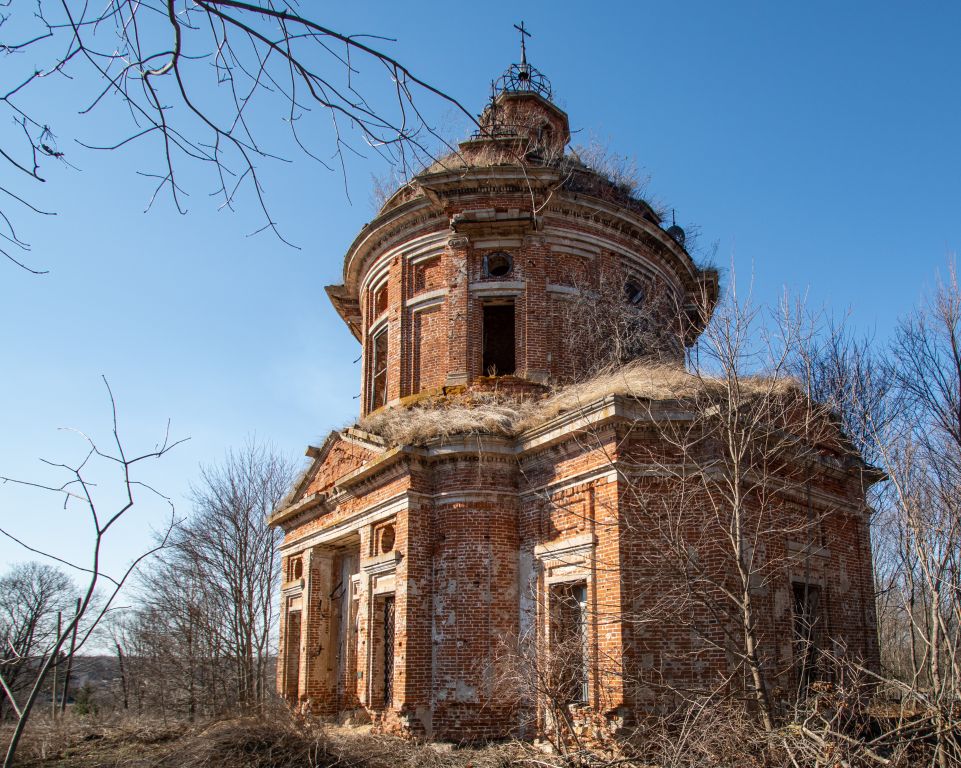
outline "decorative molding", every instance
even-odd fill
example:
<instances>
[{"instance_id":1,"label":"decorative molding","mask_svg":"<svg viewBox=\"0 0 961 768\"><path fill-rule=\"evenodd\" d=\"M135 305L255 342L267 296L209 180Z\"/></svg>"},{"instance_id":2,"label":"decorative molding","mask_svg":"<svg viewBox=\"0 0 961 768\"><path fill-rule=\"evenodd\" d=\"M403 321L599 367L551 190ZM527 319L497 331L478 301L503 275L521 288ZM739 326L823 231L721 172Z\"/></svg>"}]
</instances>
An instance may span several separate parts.
<instances>
[{"instance_id":1,"label":"decorative molding","mask_svg":"<svg viewBox=\"0 0 961 768\"><path fill-rule=\"evenodd\" d=\"M516 296L522 294L526 287L526 281L488 281L486 282L473 282L469 283L469 290L472 295L479 296L487 296L491 295L504 296Z\"/></svg>"},{"instance_id":2,"label":"decorative molding","mask_svg":"<svg viewBox=\"0 0 961 768\"><path fill-rule=\"evenodd\" d=\"M444 300L449 294L449 288L441 288L419 294L407 300L405 307L413 311L420 311L436 305L443 304Z\"/></svg>"},{"instance_id":3,"label":"decorative molding","mask_svg":"<svg viewBox=\"0 0 961 768\"><path fill-rule=\"evenodd\" d=\"M524 243L523 239L518 237L494 237L490 238L479 238L474 241L474 247L477 249L517 248L521 248Z\"/></svg>"},{"instance_id":4,"label":"decorative molding","mask_svg":"<svg viewBox=\"0 0 961 768\"><path fill-rule=\"evenodd\" d=\"M327 493L313 493L297 502L278 510L269 516L267 520L268 525L275 526L287 522L303 513L305 513L319 506L323 506L327 498Z\"/></svg>"},{"instance_id":5,"label":"decorative molding","mask_svg":"<svg viewBox=\"0 0 961 768\"><path fill-rule=\"evenodd\" d=\"M408 508L409 498L405 492L396 496L365 508L320 531L306 537L289 542L282 543L279 549L282 554L291 555L327 543L333 542L354 532L361 527L390 517Z\"/></svg>"},{"instance_id":6,"label":"decorative molding","mask_svg":"<svg viewBox=\"0 0 961 768\"><path fill-rule=\"evenodd\" d=\"M367 330L367 336L369 337L376 334L389 324L390 312L385 312L371 324Z\"/></svg>"},{"instance_id":7,"label":"decorative molding","mask_svg":"<svg viewBox=\"0 0 961 768\"><path fill-rule=\"evenodd\" d=\"M552 294L559 294L567 296L580 296L583 292L576 287L556 284L547 284L546 289L547 293Z\"/></svg>"},{"instance_id":8,"label":"decorative molding","mask_svg":"<svg viewBox=\"0 0 961 768\"><path fill-rule=\"evenodd\" d=\"M826 560L829 560L831 556L831 550L827 547L816 545L810 542L804 543L792 540L788 540L786 546L787 551L792 555L796 555L804 557L813 557Z\"/></svg>"},{"instance_id":9,"label":"decorative molding","mask_svg":"<svg viewBox=\"0 0 961 768\"><path fill-rule=\"evenodd\" d=\"M585 560L590 558L597 543L597 537L593 532L537 545L533 548L535 557L542 562L557 560Z\"/></svg>"},{"instance_id":10,"label":"decorative molding","mask_svg":"<svg viewBox=\"0 0 961 768\"><path fill-rule=\"evenodd\" d=\"M543 494L550 496L578 486L605 480L612 483L618 479L619 471L610 461L599 468L595 467L572 475L568 475L562 479L522 491L518 494L520 498Z\"/></svg>"},{"instance_id":11,"label":"decorative molding","mask_svg":"<svg viewBox=\"0 0 961 768\"><path fill-rule=\"evenodd\" d=\"M395 550L371 559L362 564L362 570L367 574L374 576L380 576L394 573L397 565L401 559L401 553Z\"/></svg>"}]
</instances>

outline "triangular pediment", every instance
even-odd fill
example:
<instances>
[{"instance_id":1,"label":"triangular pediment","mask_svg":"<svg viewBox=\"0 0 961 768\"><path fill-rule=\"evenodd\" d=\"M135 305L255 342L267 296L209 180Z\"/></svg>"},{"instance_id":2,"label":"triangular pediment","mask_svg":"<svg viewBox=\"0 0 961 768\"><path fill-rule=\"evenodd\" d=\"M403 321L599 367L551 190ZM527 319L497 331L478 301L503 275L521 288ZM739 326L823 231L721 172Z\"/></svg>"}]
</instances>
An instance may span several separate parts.
<instances>
[{"instance_id":1,"label":"triangular pediment","mask_svg":"<svg viewBox=\"0 0 961 768\"><path fill-rule=\"evenodd\" d=\"M312 460L294 483L290 492L269 519L276 523L287 517L289 512L304 505L308 500L323 498L341 478L356 471L385 452L386 448L382 440L375 436L354 428L331 432L320 446L309 446L305 454Z\"/></svg>"}]
</instances>

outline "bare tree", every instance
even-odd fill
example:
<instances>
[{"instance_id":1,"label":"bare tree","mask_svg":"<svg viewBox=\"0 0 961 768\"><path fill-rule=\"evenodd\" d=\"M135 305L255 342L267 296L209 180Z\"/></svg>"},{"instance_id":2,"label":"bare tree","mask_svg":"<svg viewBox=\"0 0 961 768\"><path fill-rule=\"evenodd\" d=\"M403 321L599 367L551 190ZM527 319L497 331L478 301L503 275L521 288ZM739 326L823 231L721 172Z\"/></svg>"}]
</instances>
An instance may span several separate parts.
<instances>
[{"instance_id":1,"label":"bare tree","mask_svg":"<svg viewBox=\"0 0 961 768\"><path fill-rule=\"evenodd\" d=\"M58 613L69 616L74 594L74 585L63 571L53 566L35 562L13 565L0 580L0 636L4 645L0 650L0 671L12 696L22 702L22 694L27 685L33 682L33 675L39 662L46 657L58 637L56 633ZM6 706L6 699L0 699L0 711L5 717L11 710Z\"/></svg>"},{"instance_id":2,"label":"bare tree","mask_svg":"<svg viewBox=\"0 0 961 768\"><path fill-rule=\"evenodd\" d=\"M243 708L263 703L270 690L270 642L276 622L277 591L280 578L276 531L266 525L267 517L288 491L295 473L292 464L266 445L250 440L241 450L229 452L221 464L202 466L200 480L193 487L194 512L176 530L169 545L143 578L142 601L144 606L130 630L139 649L134 655L143 663L153 658L160 675L147 682L148 694L164 698L164 708L176 709L190 717L224 711L235 705Z\"/></svg>"},{"instance_id":3,"label":"bare tree","mask_svg":"<svg viewBox=\"0 0 961 768\"><path fill-rule=\"evenodd\" d=\"M569 339L569 349L578 350L581 354L572 358L570 367L573 380L581 380L638 361L654 363L678 363L683 359L688 321L681 311L674 293L662 281L652 277L629 274L619 267L612 266L601 270L595 282L589 282L581 275L573 274L571 278L573 291L562 304L562 320L565 337Z\"/></svg>"},{"instance_id":4,"label":"bare tree","mask_svg":"<svg viewBox=\"0 0 961 768\"><path fill-rule=\"evenodd\" d=\"M57 495L67 510L79 509L87 513L91 528L91 542L88 566L76 564L26 544L4 529L0 532L35 553L65 565L85 576L78 609L62 625L34 670L25 697L18 701L1 670L0 681L16 719L3 764L4 768L13 765L19 743L49 672L66 655L79 652L88 641L139 564L166 544L165 536L154 546L132 558L119 575L111 576L103 570L103 558L110 534L140 501L143 495L154 496L170 507L172 524L172 507L169 500L136 476L137 469L148 461L160 458L182 441L169 441L169 428L155 448L144 453L131 455L125 447L120 432L116 403L108 386L112 415L112 449L103 449L89 436L79 433L88 447L85 456L76 464L44 462L67 477L61 484L27 481L0 476L2 483L14 483ZM91 478L98 464L116 473L116 485L109 488ZM70 644L69 654L62 653L79 625L80 629L76 642ZM111 497L111 491L119 490L120 502Z\"/></svg>"},{"instance_id":5,"label":"bare tree","mask_svg":"<svg viewBox=\"0 0 961 768\"><path fill-rule=\"evenodd\" d=\"M731 658L730 683L743 678L754 708L767 732L773 731L776 718L772 693L776 672L770 630L759 617L764 593L785 587L785 572L817 547L816 533L827 510L802 509L788 499L804 498L805 489L816 480L817 452L836 441L836 431L823 407L811 400L789 372L790 352L803 342L808 331L803 310L784 307L767 333L761 332L762 309L738 298L733 287L726 303L718 309L699 342L690 393L678 400L679 417L651 414L662 456L637 457L658 466L659 483L632 477L630 487L636 516L629 521L640 534L656 538L642 556L645 564L667 575L668 586L656 606L692 628L702 646ZM645 623L651 618L643 614L629 619Z\"/></svg>"},{"instance_id":6,"label":"bare tree","mask_svg":"<svg viewBox=\"0 0 961 768\"><path fill-rule=\"evenodd\" d=\"M899 324L890 365L899 417L888 424L875 425L874 440L890 484L883 511L888 519L886 544L894 566L886 590L886 659L895 678L889 683L898 689L903 700L932 719L937 763L943 767L961 759L957 702L961 689L961 438L961 289L952 263L946 279L939 282L934 294Z\"/></svg>"},{"instance_id":7,"label":"bare tree","mask_svg":"<svg viewBox=\"0 0 961 768\"><path fill-rule=\"evenodd\" d=\"M73 0L61 2L9 0L0 19L5 66L0 85L0 109L12 122L0 139L0 158L14 176L0 186L1 254L32 272L20 256L30 248L13 226L17 208L47 214L13 178L43 183L49 163L73 163L74 145L65 140L50 117L50 95L66 82L80 101L81 115L108 112L116 133L76 142L87 149L116 150L149 141L157 149L157 167L142 172L157 183L148 208L160 193L168 194L179 212L184 213L189 192L180 170L195 163L209 170L214 192L222 207L232 208L245 187L262 213L258 231L267 229L282 237L261 179L260 164L298 155L344 172L346 155L377 154L405 170L431 160L441 139L425 117L418 100L425 95L452 106L473 123L475 118L454 99L422 79L385 51L389 37L339 32L291 4L234 0L154 0L139 3L111 2L95 6ZM284 143L269 135L270 123L284 122L290 134Z\"/></svg>"}]
</instances>

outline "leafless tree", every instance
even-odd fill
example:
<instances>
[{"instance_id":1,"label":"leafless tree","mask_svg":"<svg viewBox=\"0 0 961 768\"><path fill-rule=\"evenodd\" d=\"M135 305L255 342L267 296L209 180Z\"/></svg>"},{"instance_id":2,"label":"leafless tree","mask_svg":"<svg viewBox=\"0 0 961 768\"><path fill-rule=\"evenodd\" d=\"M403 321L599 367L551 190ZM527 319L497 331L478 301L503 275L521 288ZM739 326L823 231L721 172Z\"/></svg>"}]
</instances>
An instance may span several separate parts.
<instances>
[{"instance_id":1,"label":"leafless tree","mask_svg":"<svg viewBox=\"0 0 961 768\"><path fill-rule=\"evenodd\" d=\"M168 710L191 717L218 713L235 706L244 708L263 703L272 687L269 677L271 659L270 642L276 622L277 592L280 578L276 531L267 526L266 519L290 488L294 474L292 464L269 447L252 440L239 450L229 452L221 464L201 467L201 478L193 487L194 511L175 531L168 546L142 579L142 607L128 629L130 667L151 666L157 674L139 674L145 682L144 695Z\"/></svg>"},{"instance_id":2,"label":"leafless tree","mask_svg":"<svg viewBox=\"0 0 961 768\"><path fill-rule=\"evenodd\" d=\"M232 208L245 187L262 213L258 231L269 230L282 237L261 179L260 166L266 161L304 156L327 168L345 169L345 156L375 153L405 170L433 159L440 137L423 114L419 100L426 95L454 107L470 122L475 118L454 99L422 79L384 50L390 40L382 36L344 33L327 27L319 16L288 3L229 0L155 0L133 3L112 1L96 6L74 0L9 0L0 19L4 73L0 82L0 109L11 120L0 138L0 158L12 175L0 187L1 254L32 272L21 256L29 247L13 224L19 209L49 214L33 201L34 193L13 181L44 182L50 163L75 164L74 149L51 121L50 103L65 85L80 102L81 114L107 113L116 133L76 142L79 147L114 151L136 143L153 142L158 166L141 173L157 183L148 208L161 192L169 195L178 211L185 212L188 190L182 168L193 163L209 169L214 193L222 207ZM290 135L283 142L271 133L271 123L284 122Z\"/></svg>"},{"instance_id":3,"label":"leafless tree","mask_svg":"<svg viewBox=\"0 0 961 768\"><path fill-rule=\"evenodd\" d=\"M600 271L595 281L589 281L582 275L571 275L573 292L565 298L562 307L562 322L569 349L579 351L571 360L572 379L580 380L641 360L655 364L667 362L677 363L683 359L687 320L681 311L674 293L662 281L652 277L632 275L620 268L611 266Z\"/></svg>"},{"instance_id":4,"label":"leafless tree","mask_svg":"<svg viewBox=\"0 0 961 768\"><path fill-rule=\"evenodd\" d=\"M121 439L116 403L107 385L112 411L112 448L104 449L84 433L78 433L88 446L83 459L75 464L44 462L53 470L63 473L67 478L59 485L0 476L2 483L14 483L58 496L66 510L78 509L87 513L91 527L91 542L88 566L72 563L25 543L3 528L0 532L34 553L60 563L85 576L78 609L67 618L34 669L25 697L18 700L1 670L0 682L16 717L16 724L11 734L3 765L7 768L13 765L19 742L50 671L64 656L65 648L70 647L69 653L77 653L84 647L139 564L166 544L164 535L156 545L133 557L119 575L111 576L103 570L103 558L111 534L145 495L157 497L170 508L172 525L172 506L168 499L136 476L141 465L163 456L181 442L169 440L169 428L155 448L144 453L131 455ZM97 465L115 473L116 484L109 487L97 478ZM80 630L75 643L67 645L79 624ZM119 503L111 492L119 492Z\"/></svg>"},{"instance_id":5,"label":"leafless tree","mask_svg":"<svg viewBox=\"0 0 961 768\"><path fill-rule=\"evenodd\" d=\"M13 697L22 702L22 694L27 685L31 684L38 661L46 657L57 638L57 613L69 616L74 594L74 585L63 571L53 566L36 562L13 565L0 580L0 638L4 644L0 651L0 671ZM5 716L12 711L6 705L6 699L0 699L0 712Z\"/></svg>"},{"instance_id":6,"label":"leafless tree","mask_svg":"<svg viewBox=\"0 0 961 768\"><path fill-rule=\"evenodd\" d=\"M633 477L630 486L637 516L628 521L639 531L652 531L656 541L641 555L646 567L655 566L669 586L656 605L692 628L704 651L714 650L732 660L730 682L742 678L765 731L772 732L775 725L773 641L759 616L764 595L783 588L786 570L804 560L819 543L816 538L825 510L802 509L795 502L816 479L818 451L837 443L836 430L824 408L808 397L789 370L790 352L802 344L810 331L803 308L783 306L766 333L761 326L763 309L738 298L733 285L727 300L717 311L700 339L691 392L678 402L678 419L664 414L651 415L662 455L638 457L645 463L654 462L662 479L657 483ZM642 614L634 619L643 623L651 618Z\"/></svg>"},{"instance_id":7,"label":"leafless tree","mask_svg":"<svg viewBox=\"0 0 961 768\"><path fill-rule=\"evenodd\" d=\"M961 745L956 705L961 691L961 450L961 291L953 263L932 296L900 323L893 346L891 370L900 416L889 424L875 425L874 437L883 467L889 479L889 495L882 511L887 515L887 542L893 567L886 593L885 657L903 699L933 720L937 763L943 767L961 760Z\"/></svg>"}]
</instances>

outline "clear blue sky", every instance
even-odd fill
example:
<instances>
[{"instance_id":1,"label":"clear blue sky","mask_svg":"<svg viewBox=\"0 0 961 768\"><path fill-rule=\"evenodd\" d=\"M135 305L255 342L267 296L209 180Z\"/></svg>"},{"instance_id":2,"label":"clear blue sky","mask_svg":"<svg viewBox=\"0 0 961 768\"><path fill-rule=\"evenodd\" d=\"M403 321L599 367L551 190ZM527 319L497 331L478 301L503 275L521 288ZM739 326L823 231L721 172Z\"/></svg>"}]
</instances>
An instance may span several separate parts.
<instances>
[{"instance_id":1,"label":"clear blue sky","mask_svg":"<svg viewBox=\"0 0 961 768\"><path fill-rule=\"evenodd\" d=\"M528 56L550 78L580 142L595 136L636 160L651 177L651 193L701 228L705 242L718 241L721 266L734 259L741 283L753 277L756 298L772 302L785 288L851 317L883 339L961 243L961 5L954 3L849 2L630 2L589 4L554 1L522 6L417 2L317 4L319 19L336 30L396 36L389 50L413 70L479 113L493 79L518 55L514 23L523 18L533 33ZM35 261L52 272L35 278L0 263L0 323L4 364L0 385L0 474L49 481L55 476L36 459L77 457L78 439L57 429L69 425L105 437L110 413L99 375L107 375L119 402L122 426L132 446L150 447L170 418L174 436L191 438L157 466L148 478L186 511L186 492L200 462L212 462L253 434L294 457L357 414L359 383L358 347L325 298L323 285L339 282L344 251L372 213L368 200L371 175L384 167L358 161L349 168L350 205L339 177L306 162L265 169L265 180L281 227L302 250L289 249L267 235L246 237L256 213L249 201L235 214L217 211L199 181L183 218L164 200L144 214L151 184L134 173L152 162L149 146L105 156L70 146L71 160L83 170L54 172L42 201L60 213L53 219L22 221ZM0 519L11 532L73 558L85 553L82 522L59 509L54 499L0 485ZM114 542L107 563L114 568L142 547L161 510L150 506L136 513ZM25 557L14 545L0 540L0 564ZM83 125L93 139L110 122L106 114ZM278 116L260 115L267 132L284 130ZM431 116L442 122L448 108L424 101Z\"/></svg>"}]
</instances>

